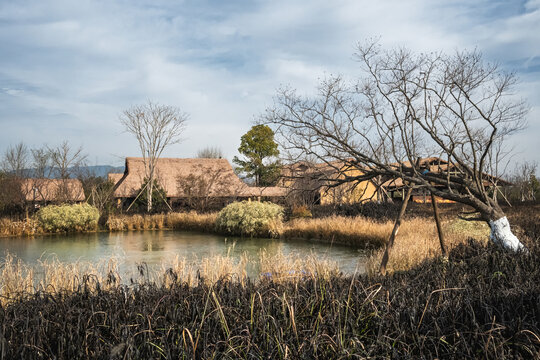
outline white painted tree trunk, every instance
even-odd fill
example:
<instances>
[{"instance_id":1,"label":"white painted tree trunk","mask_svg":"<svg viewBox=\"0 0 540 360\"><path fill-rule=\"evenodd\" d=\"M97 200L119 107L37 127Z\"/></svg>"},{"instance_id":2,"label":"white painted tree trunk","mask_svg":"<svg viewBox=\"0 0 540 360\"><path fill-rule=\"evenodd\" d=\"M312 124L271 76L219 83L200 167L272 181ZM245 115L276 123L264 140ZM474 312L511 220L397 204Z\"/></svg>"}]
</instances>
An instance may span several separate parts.
<instances>
[{"instance_id":1,"label":"white painted tree trunk","mask_svg":"<svg viewBox=\"0 0 540 360\"><path fill-rule=\"evenodd\" d=\"M510 225L506 216L505 216L497 220L493 220L489 221L489 225L491 229L490 240L508 250L516 251L526 250L526 248L512 232L510 228Z\"/></svg>"}]
</instances>

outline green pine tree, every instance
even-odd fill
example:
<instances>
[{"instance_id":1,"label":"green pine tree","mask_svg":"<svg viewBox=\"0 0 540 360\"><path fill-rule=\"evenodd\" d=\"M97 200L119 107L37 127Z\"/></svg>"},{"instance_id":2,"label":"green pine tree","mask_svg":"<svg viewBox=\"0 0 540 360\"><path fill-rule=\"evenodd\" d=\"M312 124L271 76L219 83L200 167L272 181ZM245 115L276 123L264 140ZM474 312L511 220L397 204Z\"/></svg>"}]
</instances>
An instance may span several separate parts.
<instances>
[{"instance_id":1,"label":"green pine tree","mask_svg":"<svg viewBox=\"0 0 540 360\"><path fill-rule=\"evenodd\" d=\"M239 166L238 170L245 173L249 179L254 177L256 186L271 186L275 184L280 174L280 164L277 158L279 154L278 146L274 139L274 133L272 129L265 125L255 125L245 134L241 138L241 144L238 150L243 156L243 160L237 157L233 157L233 163Z\"/></svg>"}]
</instances>

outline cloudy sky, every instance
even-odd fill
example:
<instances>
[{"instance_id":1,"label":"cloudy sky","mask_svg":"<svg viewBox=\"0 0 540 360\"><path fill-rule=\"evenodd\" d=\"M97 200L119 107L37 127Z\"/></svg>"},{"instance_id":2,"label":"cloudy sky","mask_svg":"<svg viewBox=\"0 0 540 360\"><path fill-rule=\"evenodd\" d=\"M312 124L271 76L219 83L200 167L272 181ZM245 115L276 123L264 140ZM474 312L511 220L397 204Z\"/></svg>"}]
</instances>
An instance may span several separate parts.
<instances>
[{"instance_id":1,"label":"cloudy sky","mask_svg":"<svg viewBox=\"0 0 540 360\"><path fill-rule=\"evenodd\" d=\"M118 117L122 110L149 99L164 104L177 106L191 115L183 142L168 149L165 155L175 157L190 157L205 146L219 146L230 160L236 154L241 135L249 129L255 117L270 104L278 86L289 85L303 92L311 92L319 79L329 74L341 74L352 79L360 73L353 56L355 43L379 36L384 46L404 46L419 51L452 51L477 48L489 59L517 72L521 80L517 92L528 100L531 109L528 129L513 139L520 159L540 161L540 0L523 1L473 0L383 0L379 1L349 0L226 0L147 0L56 0L0 0L0 151L21 141L30 146L55 145L66 139L75 146L83 146L91 164L122 165L124 156L138 156L137 142L121 128Z\"/></svg>"}]
</instances>

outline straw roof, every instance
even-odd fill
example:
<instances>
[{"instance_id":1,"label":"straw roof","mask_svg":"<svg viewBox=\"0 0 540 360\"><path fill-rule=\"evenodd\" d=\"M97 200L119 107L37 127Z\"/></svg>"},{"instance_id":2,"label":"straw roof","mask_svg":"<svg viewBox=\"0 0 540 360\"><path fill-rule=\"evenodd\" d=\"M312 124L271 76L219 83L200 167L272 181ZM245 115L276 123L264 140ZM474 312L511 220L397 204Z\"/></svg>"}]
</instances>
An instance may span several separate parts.
<instances>
[{"instance_id":1,"label":"straw roof","mask_svg":"<svg viewBox=\"0 0 540 360\"><path fill-rule=\"evenodd\" d=\"M190 196L231 197L284 197L287 193L287 189L279 187L250 187L238 178L227 159L212 159L198 158L194 159L184 158L159 158L156 165L156 180L165 190L168 198L184 198ZM114 193L115 198L132 198L137 196L137 192L141 189L146 173L143 158L129 157L126 160L125 174L108 174L109 179L117 184Z\"/></svg>"},{"instance_id":2,"label":"straw roof","mask_svg":"<svg viewBox=\"0 0 540 360\"><path fill-rule=\"evenodd\" d=\"M445 173L449 171L452 175L460 176L458 165L450 164L446 161L438 157L420 158L419 166L422 168L427 170L432 173ZM483 180L483 185L487 187L492 186L494 181L500 185L507 185L511 183L489 174L484 173L482 174ZM382 187L392 191L403 187L404 183L402 178L394 178L388 180L382 184ZM402 163L395 163L390 164L398 169L401 165L404 168L411 168L411 161L406 161Z\"/></svg>"},{"instance_id":3,"label":"straw roof","mask_svg":"<svg viewBox=\"0 0 540 360\"><path fill-rule=\"evenodd\" d=\"M85 201L85 196L82 184L80 180L76 179L29 179L21 179L21 190L23 195L27 201L48 202L66 201L71 202L80 202Z\"/></svg>"}]
</instances>

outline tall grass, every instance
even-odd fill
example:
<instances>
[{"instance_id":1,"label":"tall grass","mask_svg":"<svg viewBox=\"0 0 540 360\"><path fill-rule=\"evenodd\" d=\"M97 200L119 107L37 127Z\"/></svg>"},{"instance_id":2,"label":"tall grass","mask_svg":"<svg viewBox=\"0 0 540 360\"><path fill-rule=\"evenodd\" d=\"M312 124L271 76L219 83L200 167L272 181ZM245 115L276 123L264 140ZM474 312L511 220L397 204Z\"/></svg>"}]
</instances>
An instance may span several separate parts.
<instances>
[{"instance_id":1,"label":"tall grass","mask_svg":"<svg viewBox=\"0 0 540 360\"><path fill-rule=\"evenodd\" d=\"M141 230L167 229L200 231L203 232L214 232L217 213L201 214L194 212L187 212L183 213L176 213L145 215L110 215L106 223L107 230L112 231Z\"/></svg>"},{"instance_id":2,"label":"tall grass","mask_svg":"<svg viewBox=\"0 0 540 360\"><path fill-rule=\"evenodd\" d=\"M423 218L412 218L404 221L396 237L393 249L390 254L389 261L387 267L387 272L403 271L411 269L427 259L434 258L441 256L441 250L435 223L433 219ZM446 246L450 250L461 244L466 243L469 238L474 238L484 244L487 243L490 230L486 223L477 221L471 222L463 220L454 219L442 221L442 225ZM385 248L383 247L372 253L367 262L365 270L372 275L378 271ZM391 229L387 234L387 238L390 233Z\"/></svg>"},{"instance_id":3,"label":"tall grass","mask_svg":"<svg viewBox=\"0 0 540 360\"><path fill-rule=\"evenodd\" d=\"M40 260L36 266L31 266L7 254L5 258L0 264L0 304L4 304L42 292L50 294L60 294L71 293L83 290L97 291L98 287L102 290L112 289L120 284L117 261L113 258L97 263L84 262L68 263L61 262L56 259Z\"/></svg>"},{"instance_id":4,"label":"tall grass","mask_svg":"<svg viewBox=\"0 0 540 360\"><path fill-rule=\"evenodd\" d=\"M53 258L38 261L36 265L30 266L8 254L0 266L0 304L4 304L45 291L50 294L68 294L84 290L94 292L101 290L110 290L122 285L142 285L151 284L168 287L180 283L191 287L203 284L210 286L220 281L225 282L244 284L248 281L248 269L261 269L261 279L277 282L285 282L294 279L318 278L322 277L326 279L339 273L339 269L337 263L313 256L306 256L302 254L285 254L279 253L272 255L262 251L257 258L249 259L245 253L238 260L228 255L216 255L199 259L187 259L178 255L171 261L163 262L160 268L150 268L144 264L138 265L136 271L125 274L126 278L121 278L117 259L113 258L96 263L80 261L72 263L63 263Z\"/></svg>"},{"instance_id":5,"label":"tall grass","mask_svg":"<svg viewBox=\"0 0 540 360\"><path fill-rule=\"evenodd\" d=\"M14 221L10 219L6 218L0 218L0 236L30 236L42 233L43 230L35 219L30 218L20 221Z\"/></svg>"},{"instance_id":6,"label":"tall grass","mask_svg":"<svg viewBox=\"0 0 540 360\"><path fill-rule=\"evenodd\" d=\"M540 327L539 320L540 284L534 280L540 278L540 238L536 237L529 254L513 254L474 242L451 249L448 260L433 259L408 272L379 277L308 276L300 280L277 282L273 280L243 283L224 278L212 283L201 282L194 286L174 280L174 271L170 272L170 283L166 286L150 283L132 287L118 286L107 291L82 289L71 294L41 292L0 307L0 357L24 359L45 358L161 359L240 359L343 359L347 358L466 359L470 358L503 359L538 359L540 354Z\"/></svg>"},{"instance_id":7,"label":"tall grass","mask_svg":"<svg viewBox=\"0 0 540 360\"><path fill-rule=\"evenodd\" d=\"M283 229L280 234L281 238L318 240L330 243L336 243L360 247L371 247L382 246L386 241L391 231L393 224L389 222L380 223L361 216L354 217L334 216L314 219L294 219L284 224Z\"/></svg>"}]
</instances>

